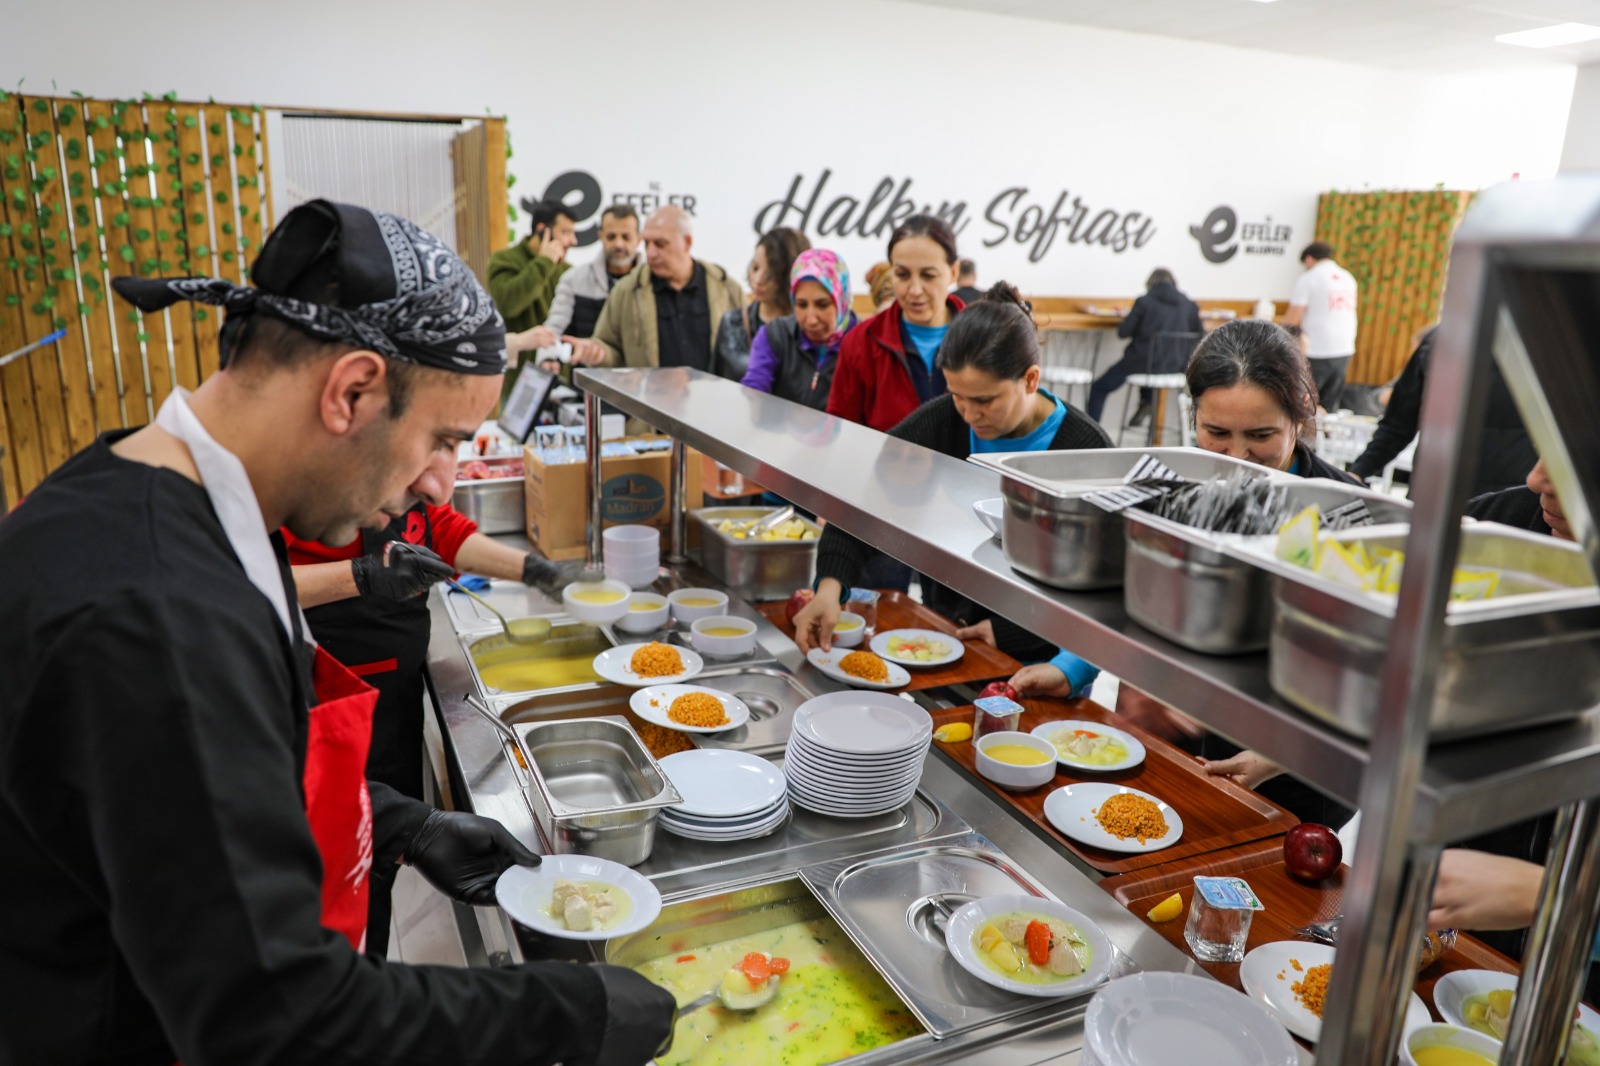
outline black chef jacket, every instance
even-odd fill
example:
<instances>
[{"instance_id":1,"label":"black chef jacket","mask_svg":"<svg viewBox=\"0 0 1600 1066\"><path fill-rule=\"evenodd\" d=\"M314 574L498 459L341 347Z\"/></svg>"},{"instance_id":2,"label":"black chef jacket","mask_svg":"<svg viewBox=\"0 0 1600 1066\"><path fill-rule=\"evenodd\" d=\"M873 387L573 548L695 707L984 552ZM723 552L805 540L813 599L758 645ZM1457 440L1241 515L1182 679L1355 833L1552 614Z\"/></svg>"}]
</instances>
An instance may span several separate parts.
<instances>
[{"instance_id":1,"label":"black chef jacket","mask_svg":"<svg viewBox=\"0 0 1600 1066\"><path fill-rule=\"evenodd\" d=\"M294 679L301 662L271 604L246 578L201 487L175 472L122 460L110 451L113 433L74 457L0 523L0 1004L0 1065L133 1064L201 1066L590 1063L598 1053L606 1012L602 980L590 968L561 963L495 970L407 967L365 958L320 922L321 862L303 810L300 781L309 711ZM424 806L374 785L374 863L393 863L427 812Z\"/></svg>"}]
</instances>

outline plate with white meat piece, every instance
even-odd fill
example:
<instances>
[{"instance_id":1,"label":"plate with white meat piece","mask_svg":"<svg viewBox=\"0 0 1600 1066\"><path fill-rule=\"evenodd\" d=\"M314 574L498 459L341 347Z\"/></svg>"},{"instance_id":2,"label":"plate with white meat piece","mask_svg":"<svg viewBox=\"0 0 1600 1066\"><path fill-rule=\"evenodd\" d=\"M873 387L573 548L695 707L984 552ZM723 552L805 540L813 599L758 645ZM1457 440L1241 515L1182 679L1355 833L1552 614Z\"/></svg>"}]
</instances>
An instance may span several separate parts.
<instances>
[{"instance_id":1,"label":"plate with white meat piece","mask_svg":"<svg viewBox=\"0 0 1600 1066\"><path fill-rule=\"evenodd\" d=\"M1041 724L1032 729L1030 733L1052 744L1057 750L1059 764L1085 772L1112 772L1124 770L1140 765L1146 757L1146 748L1137 738L1126 732L1097 722L1082 720L1064 720Z\"/></svg>"},{"instance_id":2,"label":"plate with white meat piece","mask_svg":"<svg viewBox=\"0 0 1600 1066\"><path fill-rule=\"evenodd\" d=\"M596 941L634 933L646 928L661 912L661 896L655 886L636 871L610 860L588 855L556 854L543 856L539 867L511 866L496 881L496 900L514 920L538 932L562 939Z\"/></svg>"},{"instance_id":3,"label":"plate with white meat piece","mask_svg":"<svg viewBox=\"0 0 1600 1066\"><path fill-rule=\"evenodd\" d=\"M1089 992L1109 978L1115 957L1108 937L1089 917L1053 899L1021 894L982 897L965 904L952 915L947 925L946 944L953 958L974 977L993 986L1021 995L1040 997L1057 997Z\"/></svg>"},{"instance_id":4,"label":"plate with white meat piece","mask_svg":"<svg viewBox=\"0 0 1600 1066\"><path fill-rule=\"evenodd\" d=\"M951 634L921 629L895 629L875 634L869 644L872 651L885 660L912 668L928 668L946 665L961 660L965 651L963 643Z\"/></svg>"}]
</instances>

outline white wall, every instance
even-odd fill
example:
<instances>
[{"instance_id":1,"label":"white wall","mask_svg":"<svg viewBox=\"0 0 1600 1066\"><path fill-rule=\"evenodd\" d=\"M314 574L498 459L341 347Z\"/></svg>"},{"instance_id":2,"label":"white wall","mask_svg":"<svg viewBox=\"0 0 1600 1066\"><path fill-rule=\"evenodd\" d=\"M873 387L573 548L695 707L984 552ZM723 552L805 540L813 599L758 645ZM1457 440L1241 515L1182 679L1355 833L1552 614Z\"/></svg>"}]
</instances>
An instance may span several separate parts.
<instances>
[{"instance_id":1,"label":"white wall","mask_svg":"<svg viewBox=\"0 0 1600 1066\"><path fill-rule=\"evenodd\" d=\"M1556 172L1574 77L1571 67L1454 77L1407 75L1235 49L885 0L814 0L804 5L707 0L575 0L571 3L278 0L267 6L214 2L202 18L189 0L150 0L136 7L89 0L73 4L28 4L0 38L0 82L118 96L175 89L182 98L353 108L506 114L511 122L517 195L538 195L556 175L579 169L597 177L604 199L626 194L695 197L699 253L743 273L761 206L783 197L797 174L807 196L824 170L832 172L809 235L843 253L858 277L882 255L888 227L869 237L818 236L821 209L836 195L866 199L879 180L908 181L914 204L966 203L962 250L977 260L985 282L1004 276L1037 293L1132 293L1153 266L1169 266L1192 295L1216 297L1286 296L1297 269L1292 256L1311 237L1317 193L1328 189L1466 187ZM1031 204L1048 211L1063 191L1087 205L1086 223L1102 210L1137 214L1154 228L1144 246L1121 252L1058 238L1035 258L1015 238L1015 222ZM1233 207L1240 222L1290 227L1280 255L1239 253L1223 264L1207 263L1188 230L1220 204ZM993 211L1005 228L984 220L994 198L1013 187L1027 190Z\"/></svg>"},{"instance_id":2,"label":"white wall","mask_svg":"<svg viewBox=\"0 0 1600 1066\"><path fill-rule=\"evenodd\" d=\"M1561 171L1600 170L1600 64L1589 64L1577 69L1572 103L1560 165Z\"/></svg>"}]
</instances>

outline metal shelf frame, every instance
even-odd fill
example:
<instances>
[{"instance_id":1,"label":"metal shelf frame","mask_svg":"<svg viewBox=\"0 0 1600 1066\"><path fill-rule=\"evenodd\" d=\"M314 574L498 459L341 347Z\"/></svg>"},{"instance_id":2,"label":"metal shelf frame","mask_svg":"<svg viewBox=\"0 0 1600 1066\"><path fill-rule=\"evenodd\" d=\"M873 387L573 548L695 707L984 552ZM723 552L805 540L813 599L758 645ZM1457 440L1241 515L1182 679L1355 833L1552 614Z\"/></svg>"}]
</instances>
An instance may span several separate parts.
<instances>
[{"instance_id":1,"label":"metal shelf frame","mask_svg":"<svg viewBox=\"0 0 1600 1066\"><path fill-rule=\"evenodd\" d=\"M592 425L602 400L802 506L892 556L1186 712L1238 743L1259 750L1296 776L1365 812L1345 900L1344 948L1335 967L1317 1062L1344 1066L1393 1064L1440 852L1450 841L1558 810L1548 869L1502 1064L1534 1066L1559 1061L1595 934L1600 896L1600 810L1587 801L1600 794L1600 724L1596 718L1430 747L1427 724L1463 510L1487 391L1488 359L1498 358L1592 563L1600 573L1600 536L1591 517L1600 493L1600 299L1600 175L1499 186L1482 194L1457 233L1442 324L1434 348L1413 482L1415 510L1391 648L1380 685L1383 714L1370 744L1345 736L1279 700L1268 687L1266 654L1216 658L1185 651L1130 621L1119 591L1072 593L1047 588L1013 572L970 508L1000 493L995 473L687 368L577 371L574 381L587 393Z\"/></svg>"}]
</instances>

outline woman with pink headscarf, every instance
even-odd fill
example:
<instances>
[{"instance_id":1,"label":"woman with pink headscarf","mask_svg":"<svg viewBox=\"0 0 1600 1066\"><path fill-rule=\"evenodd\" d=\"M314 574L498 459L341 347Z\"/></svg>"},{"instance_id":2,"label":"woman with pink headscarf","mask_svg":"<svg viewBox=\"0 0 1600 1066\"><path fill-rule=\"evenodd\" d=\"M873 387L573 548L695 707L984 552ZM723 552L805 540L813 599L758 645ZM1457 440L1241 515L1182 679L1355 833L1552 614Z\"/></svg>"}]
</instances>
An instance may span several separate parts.
<instances>
[{"instance_id":1,"label":"woman with pink headscarf","mask_svg":"<svg viewBox=\"0 0 1600 1066\"><path fill-rule=\"evenodd\" d=\"M752 341L750 360L741 384L820 410L825 410L843 336L857 323L852 311L848 268L836 254L824 249L810 249L797 256L790 274L793 313L766 322Z\"/></svg>"}]
</instances>

